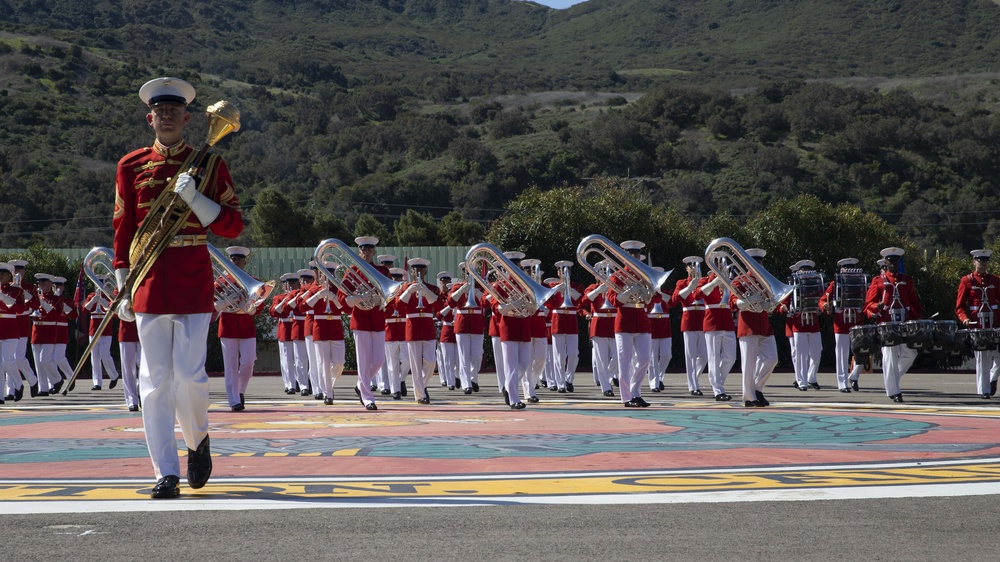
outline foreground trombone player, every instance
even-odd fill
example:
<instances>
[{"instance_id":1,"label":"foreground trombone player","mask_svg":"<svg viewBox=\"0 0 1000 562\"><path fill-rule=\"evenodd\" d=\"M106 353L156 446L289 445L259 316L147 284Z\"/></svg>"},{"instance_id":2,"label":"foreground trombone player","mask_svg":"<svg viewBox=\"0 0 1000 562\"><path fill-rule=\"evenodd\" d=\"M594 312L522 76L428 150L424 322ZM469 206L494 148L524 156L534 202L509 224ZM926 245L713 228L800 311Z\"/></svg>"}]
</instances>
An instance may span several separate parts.
<instances>
[{"instance_id":1,"label":"foreground trombone player","mask_svg":"<svg viewBox=\"0 0 1000 562\"><path fill-rule=\"evenodd\" d=\"M128 153L117 165L114 218L114 267L119 291L125 290L117 309L121 320L136 320L142 351L139 379L144 430L157 482L150 495L154 498L178 497L180 468L174 426L176 417L187 447L187 484L197 490L205 485L212 471L208 430L209 382L205 368L207 336L214 306L213 269L207 246L207 230L226 238L238 237L243 228L241 213L228 168L222 159L206 154L213 142L211 137L205 148L198 152L184 142L183 132L191 117L188 107L197 92L188 82L174 78L158 78L143 84L138 96L150 109L145 119L155 133L154 145ZM169 226L179 227L175 234L154 244L161 249L145 251L147 234L153 239L173 230ZM229 116L230 130L238 130L238 114ZM130 269L147 270L145 276L130 277ZM217 131L216 140L225 134Z\"/></svg>"}]
</instances>

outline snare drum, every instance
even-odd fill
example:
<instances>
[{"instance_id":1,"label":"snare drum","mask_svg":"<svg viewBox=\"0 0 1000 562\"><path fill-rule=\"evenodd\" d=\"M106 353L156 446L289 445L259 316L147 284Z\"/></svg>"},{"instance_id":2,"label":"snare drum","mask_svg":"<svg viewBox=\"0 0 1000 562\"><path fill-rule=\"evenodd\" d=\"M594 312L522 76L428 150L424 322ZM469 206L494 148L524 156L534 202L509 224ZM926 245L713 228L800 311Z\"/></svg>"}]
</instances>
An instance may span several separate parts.
<instances>
[{"instance_id":1,"label":"snare drum","mask_svg":"<svg viewBox=\"0 0 1000 562\"><path fill-rule=\"evenodd\" d=\"M857 358L865 358L879 351L880 342L876 325L858 325L850 328L850 336L851 350Z\"/></svg>"},{"instance_id":2,"label":"snare drum","mask_svg":"<svg viewBox=\"0 0 1000 562\"><path fill-rule=\"evenodd\" d=\"M957 341L957 325L956 321L946 320L935 322L934 341L934 349L946 352L950 352L958 346Z\"/></svg>"},{"instance_id":3,"label":"snare drum","mask_svg":"<svg viewBox=\"0 0 1000 562\"><path fill-rule=\"evenodd\" d=\"M931 351L934 346L934 336L936 329L936 322L933 320L912 320L904 323L904 330L907 348L925 351Z\"/></svg>"},{"instance_id":4,"label":"snare drum","mask_svg":"<svg viewBox=\"0 0 1000 562\"><path fill-rule=\"evenodd\" d=\"M906 342L905 322L884 322L877 325L877 330L882 346L889 347L899 345Z\"/></svg>"},{"instance_id":5,"label":"snare drum","mask_svg":"<svg viewBox=\"0 0 1000 562\"><path fill-rule=\"evenodd\" d=\"M998 349L998 343L1000 343L1000 333L995 329L969 329L968 332L969 341L973 351L994 351Z\"/></svg>"}]
</instances>

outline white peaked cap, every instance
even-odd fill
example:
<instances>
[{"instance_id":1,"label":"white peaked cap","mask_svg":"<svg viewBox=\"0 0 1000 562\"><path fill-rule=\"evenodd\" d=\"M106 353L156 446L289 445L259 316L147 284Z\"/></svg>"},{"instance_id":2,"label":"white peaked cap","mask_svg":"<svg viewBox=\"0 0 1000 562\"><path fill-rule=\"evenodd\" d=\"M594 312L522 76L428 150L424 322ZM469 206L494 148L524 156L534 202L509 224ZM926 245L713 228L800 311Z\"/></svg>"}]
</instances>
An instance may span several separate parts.
<instances>
[{"instance_id":1,"label":"white peaked cap","mask_svg":"<svg viewBox=\"0 0 1000 562\"><path fill-rule=\"evenodd\" d=\"M226 254L231 257L234 255L240 255L245 257L249 256L250 251L249 248L242 246L231 246L226 248Z\"/></svg>"},{"instance_id":2,"label":"white peaked cap","mask_svg":"<svg viewBox=\"0 0 1000 562\"><path fill-rule=\"evenodd\" d=\"M437 279L441 279L446 278L450 279L454 277L449 271L442 271L437 274Z\"/></svg>"},{"instance_id":3,"label":"white peaked cap","mask_svg":"<svg viewBox=\"0 0 1000 562\"><path fill-rule=\"evenodd\" d=\"M880 255L883 257L898 256L900 257L904 255L904 249L897 247L889 247L881 250Z\"/></svg>"},{"instance_id":4,"label":"white peaked cap","mask_svg":"<svg viewBox=\"0 0 1000 562\"><path fill-rule=\"evenodd\" d=\"M377 246L379 241L378 237L372 236L362 236L355 238L355 242L358 246L367 245L372 245Z\"/></svg>"},{"instance_id":5,"label":"white peaked cap","mask_svg":"<svg viewBox=\"0 0 1000 562\"><path fill-rule=\"evenodd\" d=\"M43 273L36 273L34 276L36 280L43 281L51 281L53 280L53 276L49 274Z\"/></svg>"},{"instance_id":6,"label":"white peaked cap","mask_svg":"<svg viewBox=\"0 0 1000 562\"><path fill-rule=\"evenodd\" d=\"M280 280L283 282L288 281L293 279L297 280L298 278L299 277L295 274L291 273L285 273L280 276Z\"/></svg>"},{"instance_id":7,"label":"white peaked cap","mask_svg":"<svg viewBox=\"0 0 1000 562\"><path fill-rule=\"evenodd\" d=\"M637 240L628 240L621 243L620 247L625 250L639 250L645 247L645 243Z\"/></svg>"},{"instance_id":8,"label":"white peaked cap","mask_svg":"<svg viewBox=\"0 0 1000 562\"><path fill-rule=\"evenodd\" d=\"M388 254L383 254L385 255L378 255L376 259L379 263L388 262L395 262L396 260L396 256Z\"/></svg>"},{"instance_id":9,"label":"white peaked cap","mask_svg":"<svg viewBox=\"0 0 1000 562\"><path fill-rule=\"evenodd\" d=\"M22 259L15 259L13 260L9 260L8 262L11 266L16 267L25 267L30 263L26 260Z\"/></svg>"},{"instance_id":10,"label":"white peaked cap","mask_svg":"<svg viewBox=\"0 0 1000 562\"><path fill-rule=\"evenodd\" d=\"M189 83L179 78L161 77L146 82L139 90L139 97L146 105L151 106L161 103L177 103L187 106L195 99L196 93L195 88Z\"/></svg>"},{"instance_id":11,"label":"white peaked cap","mask_svg":"<svg viewBox=\"0 0 1000 562\"><path fill-rule=\"evenodd\" d=\"M555 263L554 266L559 268L566 267L572 267L574 264L574 262L567 260L560 260Z\"/></svg>"},{"instance_id":12,"label":"white peaked cap","mask_svg":"<svg viewBox=\"0 0 1000 562\"><path fill-rule=\"evenodd\" d=\"M683 263L687 265L694 265L703 262L703 258L699 256L689 256L682 259Z\"/></svg>"},{"instance_id":13,"label":"white peaked cap","mask_svg":"<svg viewBox=\"0 0 1000 562\"><path fill-rule=\"evenodd\" d=\"M310 269L301 269L296 272L296 274L299 278L306 277L315 278L315 273Z\"/></svg>"},{"instance_id":14,"label":"white peaked cap","mask_svg":"<svg viewBox=\"0 0 1000 562\"><path fill-rule=\"evenodd\" d=\"M504 256L511 260L523 260L525 256L524 252L516 251L508 251L503 253Z\"/></svg>"},{"instance_id":15,"label":"white peaked cap","mask_svg":"<svg viewBox=\"0 0 1000 562\"><path fill-rule=\"evenodd\" d=\"M63 277L59 276L57 276L52 278L52 282L58 284L62 284L66 283L67 279Z\"/></svg>"},{"instance_id":16,"label":"white peaked cap","mask_svg":"<svg viewBox=\"0 0 1000 562\"><path fill-rule=\"evenodd\" d=\"M429 266L429 260L425 258L421 258L413 258L409 259L407 264L409 267L420 266L426 267Z\"/></svg>"},{"instance_id":17,"label":"white peaked cap","mask_svg":"<svg viewBox=\"0 0 1000 562\"><path fill-rule=\"evenodd\" d=\"M532 267L541 265L541 259L529 258L531 259L520 259L520 267Z\"/></svg>"},{"instance_id":18,"label":"white peaked cap","mask_svg":"<svg viewBox=\"0 0 1000 562\"><path fill-rule=\"evenodd\" d=\"M859 261L857 258L845 258L838 261L837 264L838 267L844 267L853 265L857 265Z\"/></svg>"},{"instance_id":19,"label":"white peaked cap","mask_svg":"<svg viewBox=\"0 0 1000 562\"><path fill-rule=\"evenodd\" d=\"M969 253L973 256L971 257L978 258L983 257L987 258L991 257L992 250L986 249L977 249L979 250L974 250Z\"/></svg>"},{"instance_id":20,"label":"white peaked cap","mask_svg":"<svg viewBox=\"0 0 1000 562\"><path fill-rule=\"evenodd\" d=\"M752 248L745 250L750 257L757 258L761 258L766 257L766 250L759 248Z\"/></svg>"},{"instance_id":21,"label":"white peaked cap","mask_svg":"<svg viewBox=\"0 0 1000 562\"><path fill-rule=\"evenodd\" d=\"M389 269L390 275L394 275L405 276L406 273L404 269L396 267L394 267Z\"/></svg>"}]
</instances>

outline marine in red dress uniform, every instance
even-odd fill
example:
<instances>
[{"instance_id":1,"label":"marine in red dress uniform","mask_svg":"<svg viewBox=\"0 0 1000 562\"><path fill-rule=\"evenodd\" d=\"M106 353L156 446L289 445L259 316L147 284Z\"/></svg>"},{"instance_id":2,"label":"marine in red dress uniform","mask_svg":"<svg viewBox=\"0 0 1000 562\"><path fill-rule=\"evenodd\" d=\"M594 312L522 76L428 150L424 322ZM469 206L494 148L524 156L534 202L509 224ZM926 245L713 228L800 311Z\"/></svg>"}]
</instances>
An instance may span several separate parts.
<instances>
[{"instance_id":1,"label":"marine in red dress uniform","mask_svg":"<svg viewBox=\"0 0 1000 562\"><path fill-rule=\"evenodd\" d=\"M416 402L427 405L430 401L426 386L435 366L435 345L437 337L434 318L443 306L441 296L437 287L425 281L429 261L422 258L411 258L408 263L413 281L401 287L397 299L399 308L406 318L405 333L414 385Z\"/></svg>"},{"instance_id":2,"label":"marine in red dress uniform","mask_svg":"<svg viewBox=\"0 0 1000 562\"><path fill-rule=\"evenodd\" d=\"M38 309L37 288L25 279L28 262L22 259L16 259L9 262L14 268L14 285L19 286L23 289L25 298L24 306L18 312L19 340L17 350L17 359L19 371L29 383L31 397L37 396L38 390L38 379L27 358L27 352L31 330L31 318Z\"/></svg>"},{"instance_id":3,"label":"marine in red dress uniform","mask_svg":"<svg viewBox=\"0 0 1000 562\"><path fill-rule=\"evenodd\" d=\"M703 258L699 256L689 256L683 259L688 276L675 284L672 301L682 307L681 329L685 353L685 367L689 392L693 396L703 395L698 380L701 372L707 367L708 358L703 329L705 306L703 295L695 290L702 277L700 268Z\"/></svg>"},{"instance_id":4,"label":"marine in red dress uniform","mask_svg":"<svg viewBox=\"0 0 1000 562\"><path fill-rule=\"evenodd\" d=\"M988 266L992 251L985 249L971 251L973 258L973 272L962 277L958 286L955 311L958 320L968 329L996 329L998 320L998 306L1000 306L1000 277L989 273ZM981 351L975 349L977 395L986 400L996 394L998 377L1000 377L1000 356L996 349Z\"/></svg>"},{"instance_id":5,"label":"marine in red dress uniform","mask_svg":"<svg viewBox=\"0 0 1000 562\"><path fill-rule=\"evenodd\" d=\"M224 299L219 299L215 304L218 314L218 332L223 354L225 385L229 404L232 411L241 411L245 409L244 393L252 376L256 357L256 333L255 317L260 314L265 305L262 301L253 313L229 311ZM225 251L235 267L244 271L250 250L243 246L229 246ZM231 285L236 280L228 279L224 284Z\"/></svg>"},{"instance_id":6,"label":"marine in red dress uniform","mask_svg":"<svg viewBox=\"0 0 1000 562\"><path fill-rule=\"evenodd\" d=\"M130 247L146 217L173 177L173 198L179 198L178 205L191 211L179 232L153 264L146 276L122 302L118 314L126 321L135 318L143 350L140 368L140 386L145 434L158 484L152 489L153 498L171 498L179 495L180 462L174 435L175 420L179 424L188 450L188 486L201 488L212 473L207 411L209 403L208 378L205 368L207 336L214 306L214 274L206 243L208 229L220 237L233 238L243 231L243 221L234 186L225 161L210 158L196 180L181 168L195 152L183 139L183 132L192 115L186 109L195 96L194 88L182 79L160 78L149 81L139 90L140 99L151 109L145 118L157 136L153 146L137 149L118 161L114 217L114 265L120 290L131 268L141 265L130 261Z\"/></svg>"},{"instance_id":7,"label":"marine in red dress uniform","mask_svg":"<svg viewBox=\"0 0 1000 562\"><path fill-rule=\"evenodd\" d=\"M346 305L352 308L350 328L354 337L358 372L357 393L361 402L370 410L377 409L367 407L375 401L372 388L376 375L385 362L385 309L379 305L367 310L358 307L361 299L353 295L344 294L343 298ZM388 268L373 263L376 252L376 247L379 241L376 236L360 236L355 239L361 259L367 262L385 277L389 276ZM348 279L344 286L352 292L358 288ZM358 274L358 278L363 277L356 266L352 266Z\"/></svg>"},{"instance_id":8,"label":"marine in red dress uniform","mask_svg":"<svg viewBox=\"0 0 1000 562\"><path fill-rule=\"evenodd\" d=\"M19 337L19 328L16 314L24 305L24 292L22 288L12 284L14 272L13 266L5 262L0 262L0 360L6 375L6 383L7 393L4 398L8 400L19 401L23 394L23 386L20 379L20 373L17 366L17 344Z\"/></svg>"},{"instance_id":9,"label":"marine in red dress uniform","mask_svg":"<svg viewBox=\"0 0 1000 562\"><path fill-rule=\"evenodd\" d=\"M464 394L469 394L479 391L478 377L483 357L483 345L485 325L485 317L483 308L480 304L483 295L482 290L478 288L474 289L471 299L469 295L470 287L470 282L463 282L453 287L446 303L456 312L454 326L458 355L459 375ZM466 264L463 262L459 264L459 269L464 271Z\"/></svg>"},{"instance_id":10,"label":"marine in red dress uniform","mask_svg":"<svg viewBox=\"0 0 1000 562\"><path fill-rule=\"evenodd\" d=\"M269 315L277 321L277 337L279 352L279 363L286 394L296 394L299 390L295 360L295 355L291 337L292 321L292 307L286 305L292 296L292 292L297 289L299 284L298 277L291 273L285 273L279 277L284 292L273 297L271 306L269 308Z\"/></svg>"}]
</instances>

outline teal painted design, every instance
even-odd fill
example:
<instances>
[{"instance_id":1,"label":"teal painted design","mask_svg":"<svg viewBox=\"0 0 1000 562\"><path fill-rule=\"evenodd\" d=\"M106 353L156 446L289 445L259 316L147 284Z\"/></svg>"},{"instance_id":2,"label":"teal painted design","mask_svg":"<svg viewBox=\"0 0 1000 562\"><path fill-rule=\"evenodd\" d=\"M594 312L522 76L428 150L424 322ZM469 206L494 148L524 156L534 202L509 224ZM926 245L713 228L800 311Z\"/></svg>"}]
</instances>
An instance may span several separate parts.
<instances>
[{"instance_id":1,"label":"teal painted design","mask_svg":"<svg viewBox=\"0 0 1000 562\"><path fill-rule=\"evenodd\" d=\"M135 418L136 414L119 412L80 412L78 413L23 414L21 413L7 417L0 417L0 427L5 427L27 425L46 423L64 423L80 421L88 421L112 419L131 419Z\"/></svg>"},{"instance_id":2,"label":"teal painted design","mask_svg":"<svg viewBox=\"0 0 1000 562\"><path fill-rule=\"evenodd\" d=\"M148 450L144 439L125 440L121 439L49 439L31 440L17 439L7 441L0 453L0 464L41 463L123 459L148 457ZM179 442L179 447L184 447L183 442Z\"/></svg>"}]
</instances>

